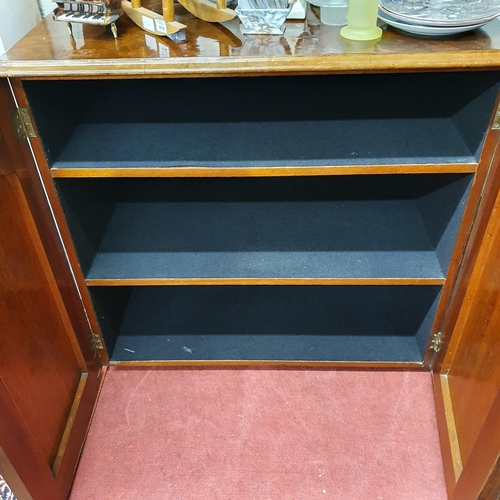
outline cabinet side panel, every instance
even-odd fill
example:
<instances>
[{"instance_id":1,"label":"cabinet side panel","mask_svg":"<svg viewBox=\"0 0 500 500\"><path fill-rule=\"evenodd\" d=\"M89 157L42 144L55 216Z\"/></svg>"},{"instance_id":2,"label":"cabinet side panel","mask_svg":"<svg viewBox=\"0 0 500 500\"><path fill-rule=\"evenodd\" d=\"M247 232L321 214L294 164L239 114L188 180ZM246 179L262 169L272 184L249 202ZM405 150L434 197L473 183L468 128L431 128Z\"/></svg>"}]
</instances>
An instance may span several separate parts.
<instances>
[{"instance_id":1,"label":"cabinet side panel","mask_svg":"<svg viewBox=\"0 0 500 500\"><path fill-rule=\"evenodd\" d=\"M458 130L473 153L478 157L481 151L482 144L487 128L488 122L498 91L498 72L491 72L483 75L483 87L477 97L469 97L469 102L453 116L453 120Z\"/></svg>"}]
</instances>

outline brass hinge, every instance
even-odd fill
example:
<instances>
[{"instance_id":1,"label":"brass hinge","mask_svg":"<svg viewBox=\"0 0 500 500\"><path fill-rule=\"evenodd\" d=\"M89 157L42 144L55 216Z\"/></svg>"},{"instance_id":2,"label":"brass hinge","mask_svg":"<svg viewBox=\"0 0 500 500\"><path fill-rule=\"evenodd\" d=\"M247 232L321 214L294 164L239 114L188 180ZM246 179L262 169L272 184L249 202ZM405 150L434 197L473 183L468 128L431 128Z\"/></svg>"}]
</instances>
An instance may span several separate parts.
<instances>
[{"instance_id":1,"label":"brass hinge","mask_svg":"<svg viewBox=\"0 0 500 500\"><path fill-rule=\"evenodd\" d=\"M431 350L437 353L440 351L443 345L443 336L441 332L437 332L432 335L432 337L430 345L430 350Z\"/></svg>"},{"instance_id":2,"label":"brass hinge","mask_svg":"<svg viewBox=\"0 0 500 500\"><path fill-rule=\"evenodd\" d=\"M98 334L94 333L92 333L90 338L92 350L93 350L96 354L98 350L103 350L104 348L101 338Z\"/></svg>"},{"instance_id":3,"label":"brass hinge","mask_svg":"<svg viewBox=\"0 0 500 500\"><path fill-rule=\"evenodd\" d=\"M29 137L36 137L33 125L28 109L24 108L17 108L17 109L14 115L14 125L16 129L16 133L21 141L25 140Z\"/></svg>"},{"instance_id":4,"label":"brass hinge","mask_svg":"<svg viewBox=\"0 0 500 500\"><path fill-rule=\"evenodd\" d=\"M500 102L496 110L495 115L492 126L492 129L500 129Z\"/></svg>"}]
</instances>

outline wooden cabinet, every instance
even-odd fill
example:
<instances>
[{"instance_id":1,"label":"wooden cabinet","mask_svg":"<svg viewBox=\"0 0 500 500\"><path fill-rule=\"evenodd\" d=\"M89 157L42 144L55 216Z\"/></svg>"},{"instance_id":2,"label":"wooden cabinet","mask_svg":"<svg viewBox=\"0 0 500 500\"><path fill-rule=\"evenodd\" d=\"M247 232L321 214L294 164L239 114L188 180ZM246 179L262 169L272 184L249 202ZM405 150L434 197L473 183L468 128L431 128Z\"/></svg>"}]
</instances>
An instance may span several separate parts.
<instances>
[{"instance_id":1,"label":"wooden cabinet","mask_svg":"<svg viewBox=\"0 0 500 500\"><path fill-rule=\"evenodd\" d=\"M1 116L6 140L0 145L10 156L14 173L4 166L1 229L20 238L0 247L6 256L5 273L25 273L1 283L4 297L19 293L24 303L3 307L9 330L22 329L30 343L50 338L50 366L18 349L12 362L51 374L64 388L56 391L59 413L43 417L55 430L42 436L45 459L57 479L62 442L74 442L70 459L74 465L96 397L102 362L133 366L215 365L314 366L326 368L433 370L438 414L449 494L463 499L494 494L499 474L493 471L500 447L498 435L489 441L488 459L480 458L485 431L498 421L498 318L500 285L494 263L498 250L498 134L496 121L500 70L500 21L453 42L415 39L388 31L380 43L351 54L335 29L308 20L302 29L318 30L341 54L330 53L328 44L306 47L311 38L294 39L296 53L273 57L274 43L263 39L255 56L243 56L246 42L224 27L215 38L214 26L193 21L193 36L184 47L151 38L122 18L123 41L112 41L90 26L72 40L61 25L46 19L0 61L5 112ZM17 465L17 453L4 448L6 436L0 435L7 460L0 469L36 498L64 498L72 477L68 471L58 492L33 492L33 474ZM35 131L29 139L15 138L9 117L15 112L14 102L30 116ZM210 34L220 54L197 54L196 37ZM157 52L144 59L136 47L125 50L125 39L150 48L153 39ZM27 432L14 410L6 422L20 435ZM11 371L4 384L11 395L22 377ZM465 423L479 399L482 405L471 431ZM28 273L39 289L24 292ZM43 309L45 330L38 328L37 307ZM473 384L479 376L489 380L487 389ZM33 301L33 315L16 316ZM16 176L15 169L26 169L24 186ZM34 42L45 35L53 48ZM2 342L9 346L13 335L3 332ZM30 396L28 414L37 403ZM18 265L19 251L28 257ZM482 316L481 335L475 329Z\"/></svg>"}]
</instances>

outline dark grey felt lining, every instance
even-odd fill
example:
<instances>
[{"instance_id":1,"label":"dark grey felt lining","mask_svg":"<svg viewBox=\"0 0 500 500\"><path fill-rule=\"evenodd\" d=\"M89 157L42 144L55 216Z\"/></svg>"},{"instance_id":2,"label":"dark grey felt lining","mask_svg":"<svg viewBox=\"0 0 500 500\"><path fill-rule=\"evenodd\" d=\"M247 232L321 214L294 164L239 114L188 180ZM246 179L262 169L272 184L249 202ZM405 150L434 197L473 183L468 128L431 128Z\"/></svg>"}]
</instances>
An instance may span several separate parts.
<instances>
[{"instance_id":1,"label":"dark grey felt lining","mask_svg":"<svg viewBox=\"0 0 500 500\"><path fill-rule=\"evenodd\" d=\"M57 184L83 269L89 279L165 278L441 278L445 276L465 203L470 175L433 174L429 175L397 175L240 179L170 179L58 180Z\"/></svg>"},{"instance_id":2,"label":"dark grey felt lining","mask_svg":"<svg viewBox=\"0 0 500 500\"><path fill-rule=\"evenodd\" d=\"M438 286L342 286L330 287L308 286L210 286L212 287L133 287L120 330L107 331L108 342L115 345L112 355L112 360L178 359L182 360L229 359L364 361L405 361L418 362L422 360L415 336L440 291ZM116 292L114 288L100 288L97 300L109 303Z\"/></svg>"},{"instance_id":3,"label":"dark grey felt lining","mask_svg":"<svg viewBox=\"0 0 500 500\"><path fill-rule=\"evenodd\" d=\"M402 163L475 162L489 120L500 78L498 72L400 74L204 79L61 81L23 82L49 159L54 167L81 168L199 165L210 166L298 165Z\"/></svg>"},{"instance_id":4,"label":"dark grey felt lining","mask_svg":"<svg viewBox=\"0 0 500 500\"><path fill-rule=\"evenodd\" d=\"M348 120L229 123L143 124L85 124L78 127L53 166L57 168L173 167L179 166L234 167L371 164L438 163L473 163L475 159L451 120L444 118L421 119L400 119Z\"/></svg>"},{"instance_id":5,"label":"dark grey felt lining","mask_svg":"<svg viewBox=\"0 0 500 500\"><path fill-rule=\"evenodd\" d=\"M216 277L243 278L273 277L284 278L313 277L348 277L352 278L373 277L443 277L443 273L414 201L399 200L323 202L195 203L122 203L117 206L98 252L86 278L212 278Z\"/></svg>"}]
</instances>

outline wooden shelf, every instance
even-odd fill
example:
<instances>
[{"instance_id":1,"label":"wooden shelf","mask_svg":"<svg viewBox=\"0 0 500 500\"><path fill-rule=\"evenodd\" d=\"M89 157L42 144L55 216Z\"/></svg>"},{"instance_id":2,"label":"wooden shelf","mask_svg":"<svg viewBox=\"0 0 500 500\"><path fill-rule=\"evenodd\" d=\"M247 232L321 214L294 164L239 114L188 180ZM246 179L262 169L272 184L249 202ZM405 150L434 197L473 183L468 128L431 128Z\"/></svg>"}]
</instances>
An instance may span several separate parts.
<instances>
[{"instance_id":1,"label":"wooden shelf","mask_svg":"<svg viewBox=\"0 0 500 500\"><path fill-rule=\"evenodd\" d=\"M441 288L436 286L414 287L383 286L367 287L286 287L243 286L239 287L171 287L91 288L96 310L107 319L103 323L103 330L114 361L168 360L191 361L201 360L338 361L419 363L426 348L428 333Z\"/></svg>"},{"instance_id":2,"label":"wooden shelf","mask_svg":"<svg viewBox=\"0 0 500 500\"><path fill-rule=\"evenodd\" d=\"M122 278L118 279L94 278L87 278L85 281L88 286L183 286L203 285L206 286L217 285L221 286L248 285L328 285L332 286L343 285L391 285L442 285L446 282L444 277L438 278L331 278L307 278L302 278Z\"/></svg>"},{"instance_id":3,"label":"wooden shelf","mask_svg":"<svg viewBox=\"0 0 500 500\"><path fill-rule=\"evenodd\" d=\"M496 72L473 73L339 75L287 77L285 92L280 78L170 79L164 80L28 81L24 84L54 177L140 177L334 175L401 173L446 173L475 172L484 135L496 96L498 78ZM97 100L75 99L79 94L100 96ZM46 95L58 95L58 100L47 102ZM289 95L301 97L291 101ZM176 96L168 99L160 96Z\"/></svg>"},{"instance_id":4,"label":"wooden shelf","mask_svg":"<svg viewBox=\"0 0 500 500\"><path fill-rule=\"evenodd\" d=\"M313 167L309 166L277 166L255 167L208 167L204 166L140 167L88 167L68 168L55 166L50 170L53 178L78 178L145 177L149 178L160 177L228 177L313 176L382 174L454 173L475 173L478 165L475 161L471 163L402 164L368 165L326 165Z\"/></svg>"},{"instance_id":5,"label":"wooden shelf","mask_svg":"<svg viewBox=\"0 0 500 500\"><path fill-rule=\"evenodd\" d=\"M208 281L227 278L279 279L392 278L420 279L431 278L444 280L444 275L434 248L415 202L403 200L378 201L350 202L306 202L136 203L121 203L116 205L105 234L86 277L88 281L108 279L124 280L133 279L204 279Z\"/></svg>"},{"instance_id":6,"label":"wooden shelf","mask_svg":"<svg viewBox=\"0 0 500 500\"><path fill-rule=\"evenodd\" d=\"M459 224L470 182L470 175L456 174L411 175L231 179L61 179L57 181L88 285L235 284L443 284L456 230Z\"/></svg>"},{"instance_id":7,"label":"wooden shelf","mask_svg":"<svg viewBox=\"0 0 500 500\"><path fill-rule=\"evenodd\" d=\"M106 175L114 175L112 170L170 168L182 172L183 167L200 168L206 173L212 168L230 170L255 169L320 167L329 166L333 167L373 165L420 165L423 172L429 164L450 164L450 170L457 164L467 164L469 170L477 161L450 118L420 119L353 120L295 121L249 122L148 124L138 123L123 124L115 123L79 125L53 164L53 169L68 175L69 171L82 169L91 173L104 168Z\"/></svg>"},{"instance_id":8,"label":"wooden shelf","mask_svg":"<svg viewBox=\"0 0 500 500\"><path fill-rule=\"evenodd\" d=\"M217 361L254 361L258 362L273 361L280 363L289 361L308 362L399 363L422 363L422 356L414 337L369 335L363 336L347 336L335 337L307 335L300 336L286 335L275 336L270 334L226 335L170 335L127 335L118 337L111 360L115 362L143 360L162 361L166 360L190 362L194 364L208 360Z\"/></svg>"}]
</instances>

